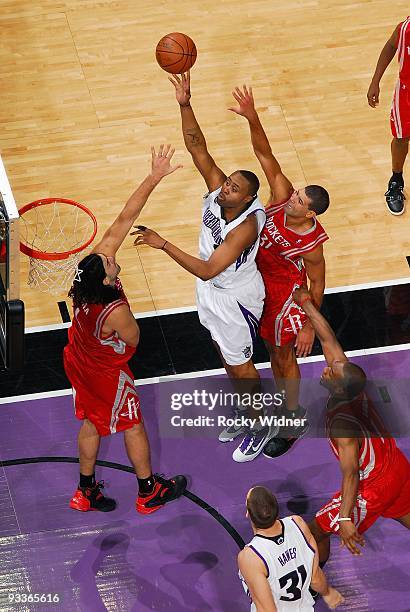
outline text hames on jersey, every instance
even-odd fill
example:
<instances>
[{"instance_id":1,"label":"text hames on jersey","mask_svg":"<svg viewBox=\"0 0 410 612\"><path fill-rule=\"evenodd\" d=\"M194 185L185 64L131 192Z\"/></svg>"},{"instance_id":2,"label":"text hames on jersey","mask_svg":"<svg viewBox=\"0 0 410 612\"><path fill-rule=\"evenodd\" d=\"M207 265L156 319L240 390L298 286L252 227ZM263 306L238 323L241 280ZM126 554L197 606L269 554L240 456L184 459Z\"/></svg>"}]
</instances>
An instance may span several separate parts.
<instances>
[{"instance_id":1,"label":"text hames on jersey","mask_svg":"<svg viewBox=\"0 0 410 612\"><path fill-rule=\"evenodd\" d=\"M294 547L287 550L281 555L278 558L278 560L281 565L281 566L285 566L290 560L295 559L296 559L296 547Z\"/></svg>"}]
</instances>

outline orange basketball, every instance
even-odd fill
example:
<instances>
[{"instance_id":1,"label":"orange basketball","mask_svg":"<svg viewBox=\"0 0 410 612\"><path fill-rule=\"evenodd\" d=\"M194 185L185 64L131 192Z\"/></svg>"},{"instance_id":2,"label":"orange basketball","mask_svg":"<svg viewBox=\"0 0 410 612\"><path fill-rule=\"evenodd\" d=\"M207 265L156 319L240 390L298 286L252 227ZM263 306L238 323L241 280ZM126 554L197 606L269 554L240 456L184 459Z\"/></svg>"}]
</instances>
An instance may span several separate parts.
<instances>
[{"instance_id":1,"label":"orange basketball","mask_svg":"<svg viewBox=\"0 0 410 612\"><path fill-rule=\"evenodd\" d=\"M180 74L189 70L195 63L197 56L197 52L195 44L191 38L185 34L176 32L165 35L158 43L156 49L156 59L161 68L166 71L173 74Z\"/></svg>"}]
</instances>

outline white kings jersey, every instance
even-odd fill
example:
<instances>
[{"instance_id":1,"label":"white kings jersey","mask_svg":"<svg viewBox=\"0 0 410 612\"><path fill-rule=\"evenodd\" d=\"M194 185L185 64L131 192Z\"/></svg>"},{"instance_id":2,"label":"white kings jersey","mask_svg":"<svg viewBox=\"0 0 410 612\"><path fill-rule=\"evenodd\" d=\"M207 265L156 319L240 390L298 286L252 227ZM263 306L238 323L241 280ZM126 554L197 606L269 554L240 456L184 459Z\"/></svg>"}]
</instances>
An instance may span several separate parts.
<instances>
[{"instance_id":1,"label":"white kings jersey","mask_svg":"<svg viewBox=\"0 0 410 612\"><path fill-rule=\"evenodd\" d=\"M266 569L268 582L278 611L313 612L314 600L309 591L315 552L306 539L302 531L292 517L287 517L279 520L282 525L282 534L274 537L268 537L257 534L248 545L264 563ZM249 589L239 571L239 575L246 593L250 597ZM256 606L252 601L251 612L256 612Z\"/></svg>"},{"instance_id":2,"label":"white kings jersey","mask_svg":"<svg viewBox=\"0 0 410 612\"><path fill-rule=\"evenodd\" d=\"M234 289L259 280L262 284L262 279L255 262L255 258L259 247L260 235L265 224L266 218L263 205L257 197L239 216L227 223L222 216L223 210L217 202L217 197L222 188L218 188L204 197L202 216L202 226L199 241L199 255L202 260L207 261L214 251L223 241L229 232L235 228L250 215L255 215L258 228L258 236L255 242L243 251L236 261L210 281L214 286L224 289Z\"/></svg>"}]
</instances>

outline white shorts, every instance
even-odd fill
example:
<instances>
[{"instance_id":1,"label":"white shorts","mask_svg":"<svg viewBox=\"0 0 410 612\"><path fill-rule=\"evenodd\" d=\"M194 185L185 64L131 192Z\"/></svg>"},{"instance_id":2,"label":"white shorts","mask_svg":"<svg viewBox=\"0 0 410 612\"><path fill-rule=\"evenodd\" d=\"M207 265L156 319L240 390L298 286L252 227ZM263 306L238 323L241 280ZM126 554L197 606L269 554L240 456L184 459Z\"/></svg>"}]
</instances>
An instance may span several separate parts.
<instances>
[{"instance_id":1,"label":"white shorts","mask_svg":"<svg viewBox=\"0 0 410 612\"><path fill-rule=\"evenodd\" d=\"M262 313L265 294L262 278L258 275L252 284L241 287L236 290L226 290L215 287L211 281L204 282L198 279L197 284L197 303L198 313L201 324L209 330L213 339L218 345L225 361L229 365L242 365L251 359L253 352L253 343L257 336L259 321Z\"/></svg>"}]
</instances>

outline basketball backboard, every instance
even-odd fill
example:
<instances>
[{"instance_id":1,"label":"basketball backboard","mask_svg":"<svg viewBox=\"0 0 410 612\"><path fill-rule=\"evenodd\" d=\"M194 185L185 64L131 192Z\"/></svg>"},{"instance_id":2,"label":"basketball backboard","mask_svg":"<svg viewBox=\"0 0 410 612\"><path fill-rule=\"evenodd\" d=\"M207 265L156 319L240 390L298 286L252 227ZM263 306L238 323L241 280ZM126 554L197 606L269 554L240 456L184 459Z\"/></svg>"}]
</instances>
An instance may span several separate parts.
<instances>
[{"instance_id":1,"label":"basketball backboard","mask_svg":"<svg viewBox=\"0 0 410 612\"><path fill-rule=\"evenodd\" d=\"M19 215L1 157L0 158L0 368L17 369L23 367L24 353L24 305L19 297Z\"/></svg>"}]
</instances>

